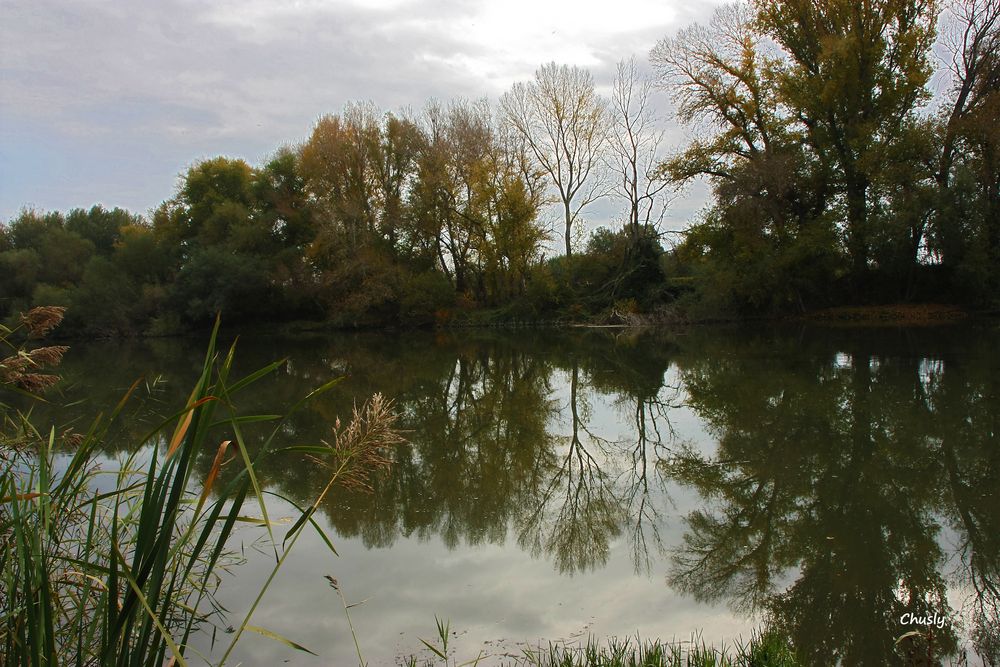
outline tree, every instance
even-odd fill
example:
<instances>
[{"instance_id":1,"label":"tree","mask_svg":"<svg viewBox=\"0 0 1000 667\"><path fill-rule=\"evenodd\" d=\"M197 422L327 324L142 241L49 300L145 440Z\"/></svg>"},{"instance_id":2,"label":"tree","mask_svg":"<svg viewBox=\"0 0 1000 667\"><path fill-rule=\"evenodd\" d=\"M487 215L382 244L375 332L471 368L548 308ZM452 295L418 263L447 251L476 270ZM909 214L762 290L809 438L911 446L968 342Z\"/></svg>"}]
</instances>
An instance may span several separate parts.
<instances>
[{"instance_id":1,"label":"tree","mask_svg":"<svg viewBox=\"0 0 1000 667\"><path fill-rule=\"evenodd\" d=\"M379 204L378 226L380 231L392 248L396 247L405 214L406 197L415 180L418 155L424 144L424 138L417 124L412 120L387 113L384 118L380 139L378 157L374 165L374 177L376 185L376 194Z\"/></svg>"},{"instance_id":2,"label":"tree","mask_svg":"<svg viewBox=\"0 0 1000 667\"><path fill-rule=\"evenodd\" d=\"M762 33L776 42L787 56L780 73L781 102L791 110L817 160L833 171L832 185L843 200L844 235L857 297L861 292L872 261L872 237L884 194L877 187L877 176L905 134L900 131L921 103L930 97L925 87L930 75L929 53L935 36L937 12L934 0L876 0L860 3L849 0L753 0Z\"/></svg>"},{"instance_id":3,"label":"tree","mask_svg":"<svg viewBox=\"0 0 1000 667\"><path fill-rule=\"evenodd\" d=\"M934 178L938 189L938 200L933 222L932 247L945 267L960 273L960 287L993 297L1000 276L1000 202L1000 87L1000 0L962 0L951 7L944 29L944 42L951 56L948 66L951 83L951 91L941 124Z\"/></svg>"},{"instance_id":4,"label":"tree","mask_svg":"<svg viewBox=\"0 0 1000 667\"><path fill-rule=\"evenodd\" d=\"M312 270L308 263L303 261L306 249L315 239L317 232L316 202L309 197L296 152L286 147L277 152L267 164L255 171L253 185L256 202L256 228L268 235L272 250L268 261L272 282L282 293L281 303L286 315L307 316L314 314Z\"/></svg>"},{"instance_id":5,"label":"tree","mask_svg":"<svg viewBox=\"0 0 1000 667\"><path fill-rule=\"evenodd\" d=\"M410 211L421 246L432 248L442 272L453 279L456 289L492 301L504 301L523 291L529 266L536 257L544 234L536 222L542 200L541 175L531 167L523 144L504 132L484 99L475 103L457 101L445 108L437 104L430 104L425 112L426 138L418 164L418 175L412 193Z\"/></svg>"},{"instance_id":6,"label":"tree","mask_svg":"<svg viewBox=\"0 0 1000 667\"><path fill-rule=\"evenodd\" d=\"M699 137L685 150L662 164L663 174L678 184L700 177L710 178L716 199L700 223L689 229L679 255L691 258L698 277L700 296L712 309L761 311L804 308L829 281L838 247L827 210L830 199L828 176L823 164L807 155L794 117L784 109L780 92L780 59L764 50L762 36L756 31L754 14L746 5L732 5L718 9L708 26L695 25L659 42L650 55L661 84L673 92L677 116L684 123L702 130Z\"/></svg>"},{"instance_id":7,"label":"tree","mask_svg":"<svg viewBox=\"0 0 1000 667\"><path fill-rule=\"evenodd\" d=\"M951 9L951 21L944 40L951 57L947 67L952 79L952 99L945 125L945 132L937 178L942 184L947 184L950 178L957 145L963 132L963 124L971 117L988 105L996 103L997 92L1000 85L1000 0L965 0L955 4Z\"/></svg>"},{"instance_id":8,"label":"tree","mask_svg":"<svg viewBox=\"0 0 1000 667\"><path fill-rule=\"evenodd\" d=\"M673 88L681 121L711 130L663 167L677 181L707 175L715 185L716 200L707 226L694 235L704 243L706 262L756 293L748 305L756 309L765 301L776 307L806 306L810 292L822 302L823 285L836 285L841 299L909 299L919 271L933 207L933 125L919 112L930 96L926 88L930 73L929 55L935 32L937 9L932 0L874 0L863 4L841 0L755 0L750 4L721 8L707 28L695 26L659 43L651 55L663 83Z\"/></svg>"},{"instance_id":9,"label":"tree","mask_svg":"<svg viewBox=\"0 0 1000 667\"><path fill-rule=\"evenodd\" d=\"M125 226L138 224L142 221L140 217L120 208L108 210L99 205L95 205L88 210L80 208L71 210L66 216L66 229L93 243L98 253L105 255L111 255L115 245L121 238L121 231Z\"/></svg>"},{"instance_id":10,"label":"tree","mask_svg":"<svg viewBox=\"0 0 1000 667\"><path fill-rule=\"evenodd\" d=\"M255 256L234 254L221 245L209 245L196 248L181 268L172 287L175 311L191 322L202 324L209 322L221 311L230 322L257 321L267 318L275 301L275 295L269 284L267 266L263 259Z\"/></svg>"},{"instance_id":11,"label":"tree","mask_svg":"<svg viewBox=\"0 0 1000 667\"><path fill-rule=\"evenodd\" d=\"M524 293L530 268L537 261L542 243L546 237L545 231L539 224L538 215L544 200L542 190L538 185L539 173L524 169L526 155L522 152L523 144L506 140L501 134L494 133L485 167L481 173L478 199L484 223L481 227L482 235L476 240L486 294L494 303L504 303Z\"/></svg>"},{"instance_id":12,"label":"tree","mask_svg":"<svg viewBox=\"0 0 1000 667\"><path fill-rule=\"evenodd\" d=\"M572 228L583 208L603 195L600 168L606 130L605 102L597 95L591 73L578 67L560 66L553 62L542 66L535 73L534 81L517 83L500 99L501 109L506 119L527 143L533 155L556 188L563 210L566 256L572 255Z\"/></svg>"},{"instance_id":13,"label":"tree","mask_svg":"<svg viewBox=\"0 0 1000 667\"><path fill-rule=\"evenodd\" d=\"M343 113L324 116L317 123L310 138L300 149L300 163L308 191L319 203L319 211L325 227L337 226L346 234L351 245L357 246L370 240L369 232L376 230L377 217L376 167L379 163L381 135L377 111L372 104L354 104L346 106Z\"/></svg>"},{"instance_id":14,"label":"tree","mask_svg":"<svg viewBox=\"0 0 1000 667\"><path fill-rule=\"evenodd\" d=\"M643 226L657 227L666 209L666 202L663 196L669 182L659 174L659 150L664 132L656 127L656 121L649 103L653 82L649 79L641 76L636 66L635 57L618 63L611 101L610 161L617 183L618 195L628 203L627 227L632 252L637 251Z\"/></svg>"},{"instance_id":15,"label":"tree","mask_svg":"<svg viewBox=\"0 0 1000 667\"><path fill-rule=\"evenodd\" d=\"M311 241L315 234L314 212L307 192L298 157L292 149L284 148L279 150L268 163L254 173L253 192L263 224L279 238L284 246L298 249L301 255L301 247Z\"/></svg>"},{"instance_id":16,"label":"tree","mask_svg":"<svg viewBox=\"0 0 1000 667\"><path fill-rule=\"evenodd\" d=\"M67 229L63 215L57 212L44 213L26 209L20 213L17 218L10 223L8 231L9 240L15 251L20 250L36 252L39 260L37 267L37 281L55 286L68 287L78 282L82 275L85 264L94 253L94 243Z\"/></svg>"},{"instance_id":17,"label":"tree","mask_svg":"<svg viewBox=\"0 0 1000 667\"><path fill-rule=\"evenodd\" d=\"M417 246L433 258L437 268L451 281L459 292L464 292L472 282L473 259L472 226L477 223L471 209L473 202L471 176L486 152L490 134L488 119L482 104L475 105L459 101L446 107L435 101L428 104L423 113L424 139L417 161L417 176L410 194L411 233Z\"/></svg>"},{"instance_id":18,"label":"tree","mask_svg":"<svg viewBox=\"0 0 1000 667\"><path fill-rule=\"evenodd\" d=\"M247 221L252 214L255 205L253 191L253 170L244 160L216 157L198 163L188 170L173 202L168 203L166 208L169 215L154 216L154 224L159 221L164 227L163 233L189 252L194 244L205 245L221 245L228 241L234 229Z\"/></svg>"},{"instance_id":19,"label":"tree","mask_svg":"<svg viewBox=\"0 0 1000 667\"><path fill-rule=\"evenodd\" d=\"M697 24L681 30L675 37L660 39L649 56L658 77L658 83L673 93L677 117L683 123L703 130L703 136L693 141L688 149L665 165L670 176L679 183L702 175L721 180L733 180L733 169L756 158L771 149L779 135L785 131L786 123L780 112L776 75L779 62L761 48L762 37L754 28L755 17L747 5L728 5L717 10L707 26Z\"/></svg>"}]
</instances>

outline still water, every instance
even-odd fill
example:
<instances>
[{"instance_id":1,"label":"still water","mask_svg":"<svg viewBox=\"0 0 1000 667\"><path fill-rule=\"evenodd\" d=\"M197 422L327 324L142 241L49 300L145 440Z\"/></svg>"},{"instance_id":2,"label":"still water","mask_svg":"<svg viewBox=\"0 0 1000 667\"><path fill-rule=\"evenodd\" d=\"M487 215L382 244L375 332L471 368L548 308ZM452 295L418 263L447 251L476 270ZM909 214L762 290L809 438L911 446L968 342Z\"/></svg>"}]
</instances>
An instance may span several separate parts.
<instances>
[{"instance_id":1,"label":"still water","mask_svg":"<svg viewBox=\"0 0 1000 667\"><path fill-rule=\"evenodd\" d=\"M357 655L343 602L324 576L337 578L348 604L360 651L370 664L392 664L436 637L435 618L450 620L455 658L518 654L525 643L631 635L731 645L766 622L788 633L814 664L893 664L901 660L896 638L915 629L929 637L933 655L981 662L975 651L1000 651L1000 332L995 324L913 328L695 328L666 332L617 329L340 335L289 339L242 339L237 346L238 369L247 373L281 357L289 362L237 401L244 414L280 413L316 386L341 375L345 380L286 421L279 445L315 443L330 436L332 423L376 391L392 398L407 440L370 493L342 490L329 497L316 518L334 539L337 557L311 532L302 538L252 621L318 652L316 658L256 635L246 636L235 656L246 664L357 664ZM114 403L135 378L144 377L140 402L106 455L122 457L149 425L183 405L202 362L202 340L76 343L63 361L64 397L81 417ZM297 513L284 499L309 505L327 482L328 471L297 455L267 459L257 473L272 496L271 517L291 517ZM233 545L244 561L224 573L220 599L238 622L274 561L262 529L247 525ZM200 465L207 474L215 451L205 451ZM204 635L196 648L211 653L212 636ZM250 433L251 448L261 443L264 428Z\"/></svg>"}]
</instances>

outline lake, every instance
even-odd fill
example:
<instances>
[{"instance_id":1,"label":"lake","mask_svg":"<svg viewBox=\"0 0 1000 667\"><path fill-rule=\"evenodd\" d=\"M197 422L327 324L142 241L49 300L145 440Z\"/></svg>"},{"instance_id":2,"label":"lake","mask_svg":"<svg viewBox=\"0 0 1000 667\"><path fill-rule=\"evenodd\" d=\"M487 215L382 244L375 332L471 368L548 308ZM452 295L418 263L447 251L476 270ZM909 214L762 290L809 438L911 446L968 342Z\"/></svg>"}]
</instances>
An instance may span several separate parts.
<instances>
[{"instance_id":1,"label":"lake","mask_svg":"<svg viewBox=\"0 0 1000 667\"><path fill-rule=\"evenodd\" d=\"M334 540L335 557L312 531L303 536L252 621L318 652L318 659L257 635L246 636L234 656L246 664L357 664L356 649L342 600L325 577L336 577L348 604L361 652L370 664L392 664L436 637L435 617L449 621L457 659L520 653L524 644L616 635L732 644L766 622L789 634L816 665L830 662L892 664L897 637L916 629L929 636L936 656L966 654L976 664L975 646L1000 647L1000 333L995 323L922 327L695 327L666 331L620 329L482 330L240 339L237 348L237 370L246 373L284 356L289 362L236 401L244 414L279 414L309 391L336 376L344 380L283 423L280 445L307 444L330 438L332 425L376 391L392 398L408 443L397 447L390 472L372 481L372 490L337 490L315 518ZM202 363L204 340L156 339L141 341L74 343L63 364L63 400L83 401L61 411L78 419L114 405L134 379L144 377L135 406L105 453L111 459L123 457L158 419L183 405ZM273 498L268 513L282 522L316 497L330 473L299 454L268 458L257 473ZM219 599L238 622L275 559L263 529L248 523L232 545L242 561L223 573ZM249 448L260 447L267 424L247 425ZM207 474L215 451L205 451L199 465ZM196 648L211 653L212 636L205 633Z\"/></svg>"}]
</instances>

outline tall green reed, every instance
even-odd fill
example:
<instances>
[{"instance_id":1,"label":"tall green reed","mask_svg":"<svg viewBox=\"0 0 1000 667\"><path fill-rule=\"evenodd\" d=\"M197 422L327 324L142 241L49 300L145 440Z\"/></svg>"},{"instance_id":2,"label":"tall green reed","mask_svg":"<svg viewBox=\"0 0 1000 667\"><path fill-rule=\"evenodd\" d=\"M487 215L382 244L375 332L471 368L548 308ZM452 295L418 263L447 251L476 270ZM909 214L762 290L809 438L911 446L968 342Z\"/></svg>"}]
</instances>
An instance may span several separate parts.
<instances>
[{"instance_id":1,"label":"tall green reed","mask_svg":"<svg viewBox=\"0 0 1000 667\"><path fill-rule=\"evenodd\" d=\"M134 454L116 471L101 470L95 463L112 426L123 414L138 381L107 415L97 415L85 434L72 435L73 454L56 457L56 430L41 431L33 423L31 413L0 403L4 419L0 440L0 656L6 665L118 665L122 666L187 665L194 634L223 613L214 596L220 582L218 571L232 558L226 547L249 502L258 508L275 553L275 566L217 664L224 664L246 629L303 651L305 647L249 622L304 528L313 527L335 555L332 542L312 516L336 483L363 484L372 470L388 465L387 448L400 441L390 404L377 395L344 427L336 423L330 443L275 448L285 418L336 384L332 380L309 394L283 415L241 415L235 405L240 393L281 366L280 360L239 379L231 379L235 344L223 355L217 349L218 321L213 331L199 377L185 405L154 428L139 442L159 445L143 466ZM253 469L261 457L289 451L305 452L330 469L330 482L279 541L268 516L264 490ZM11 342L18 330L3 328L0 342L14 351L0 362L0 387L36 399L53 381L22 378L39 375L31 350ZM272 431L255 454L250 453L242 427L256 422L275 422ZM33 310L21 322L30 334L46 333L63 314L48 310L44 328L34 325ZM232 448L243 467L222 484L219 472ZM204 481L193 478L199 454L214 451L213 463ZM110 490L101 490L109 476L113 482Z\"/></svg>"}]
</instances>

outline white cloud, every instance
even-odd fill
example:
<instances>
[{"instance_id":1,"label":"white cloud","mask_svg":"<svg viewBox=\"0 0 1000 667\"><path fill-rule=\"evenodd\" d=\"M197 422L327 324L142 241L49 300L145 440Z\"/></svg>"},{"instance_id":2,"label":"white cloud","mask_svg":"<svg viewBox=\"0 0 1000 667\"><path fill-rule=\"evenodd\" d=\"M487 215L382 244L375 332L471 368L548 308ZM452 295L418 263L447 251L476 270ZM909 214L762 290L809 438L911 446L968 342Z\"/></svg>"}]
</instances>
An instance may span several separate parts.
<instances>
[{"instance_id":1,"label":"white cloud","mask_svg":"<svg viewBox=\"0 0 1000 667\"><path fill-rule=\"evenodd\" d=\"M691 4L625 0L615 3L515 0L504 3L464 0L220 0L213 2L182 0L115 2L108 0L7 0L0 9L0 177L0 219L8 219L27 201L44 208L65 208L107 199L100 188L124 178L118 190L134 197L117 203L144 211L172 193L176 174L197 158L222 152L257 161L279 145L304 139L318 115L338 110L350 100L370 99L383 108L422 107L429 98L497 96L515 80L529 78L540 63L554 61L592 68L599 84L608 82L615 61L634 53L642 58L658 37L691 20L691 11L707 16L714 0ZM44 159L81 166L54 183L44 160L26 155L41 136L49 146ZM106 168L119 162L132 165L127 171Z\"/></svg>"}]
</instances>

